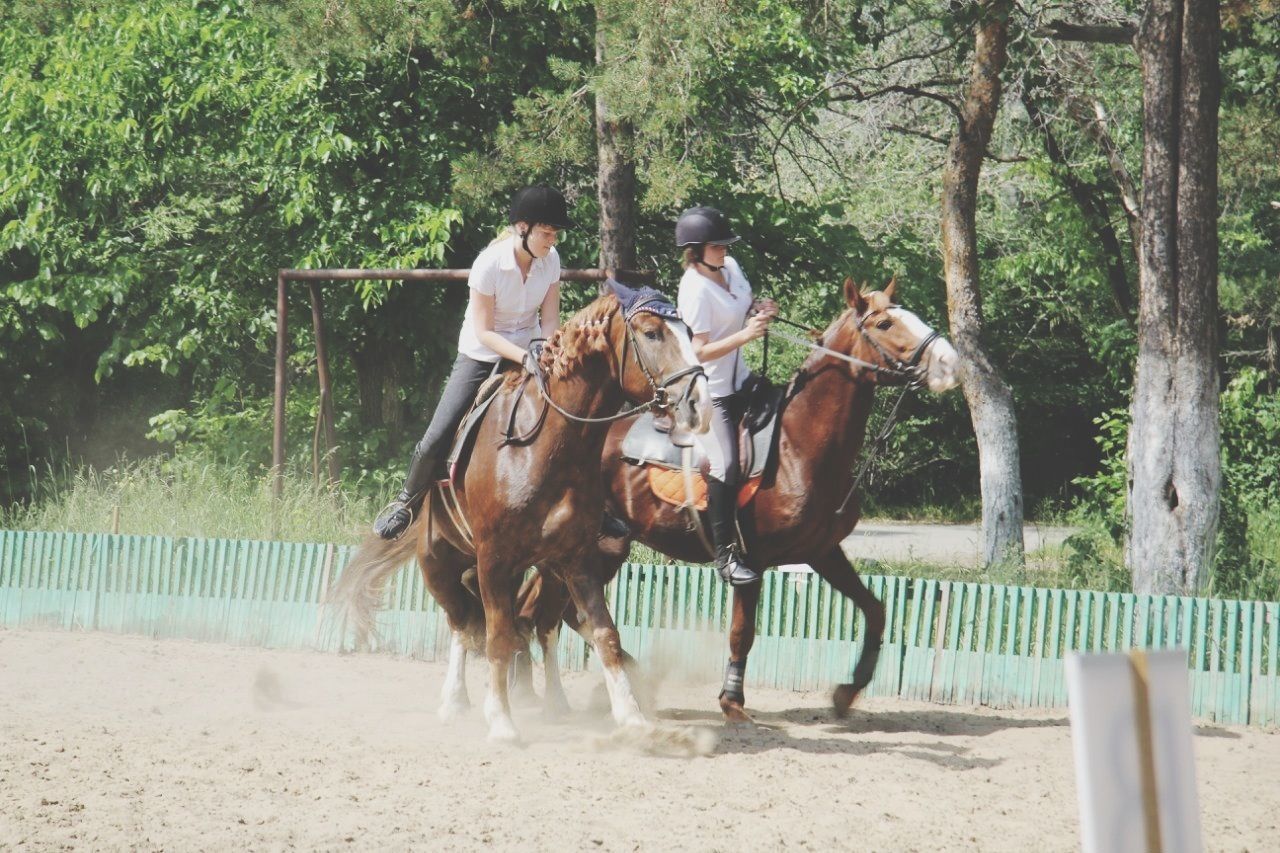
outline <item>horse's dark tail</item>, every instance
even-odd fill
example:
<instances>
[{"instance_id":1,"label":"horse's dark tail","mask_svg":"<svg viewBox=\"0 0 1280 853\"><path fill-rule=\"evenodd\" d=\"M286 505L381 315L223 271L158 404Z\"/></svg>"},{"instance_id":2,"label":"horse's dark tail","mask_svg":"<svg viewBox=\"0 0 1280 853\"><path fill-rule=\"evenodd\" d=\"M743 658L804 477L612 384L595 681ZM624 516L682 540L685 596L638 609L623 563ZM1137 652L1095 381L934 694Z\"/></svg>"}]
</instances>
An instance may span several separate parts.
<instances>
[{"instance_id":1,"label":"horse's dark tail","mask_svg":"<svg viewBox=\"0 0 1280 853\"><path fill-rule=\"evenodd\" d=\"M372 534L368 534L327 595L325 602L325 621L329 631L337 632L339 648L345 648L347 637L354 635L355 650L370 650L378 640L376 623L377 613L383 606L385 589L388 581L411 557L419 540L426 512L418 516L401 537L390 542Z\"/></svg>"}]
</instances>

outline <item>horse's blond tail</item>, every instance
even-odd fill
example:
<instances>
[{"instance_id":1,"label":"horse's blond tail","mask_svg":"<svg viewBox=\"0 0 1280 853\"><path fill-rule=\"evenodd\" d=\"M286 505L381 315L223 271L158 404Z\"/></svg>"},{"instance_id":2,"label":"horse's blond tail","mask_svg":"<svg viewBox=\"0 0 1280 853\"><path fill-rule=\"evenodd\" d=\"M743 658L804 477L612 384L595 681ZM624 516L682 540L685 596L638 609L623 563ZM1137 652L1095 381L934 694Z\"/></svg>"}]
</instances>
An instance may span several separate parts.
<instances>
[{"instance_id":1,"label":"horse's blond tail","mask_svg":"<svg viewBox=\"0 0 1280 853\"><path fill-rule=\"evenodd\" d=\"M329 592L324 603L329 630L337 632L339 646L345 648L347 637L354 635L356 651L370 650L379 640L376 623L377 613L383 606L385 589L389 580L413 555L426 512L418 516L401 537L388 542L371 533L366 537Z\"/></svg>"}]
</instances>

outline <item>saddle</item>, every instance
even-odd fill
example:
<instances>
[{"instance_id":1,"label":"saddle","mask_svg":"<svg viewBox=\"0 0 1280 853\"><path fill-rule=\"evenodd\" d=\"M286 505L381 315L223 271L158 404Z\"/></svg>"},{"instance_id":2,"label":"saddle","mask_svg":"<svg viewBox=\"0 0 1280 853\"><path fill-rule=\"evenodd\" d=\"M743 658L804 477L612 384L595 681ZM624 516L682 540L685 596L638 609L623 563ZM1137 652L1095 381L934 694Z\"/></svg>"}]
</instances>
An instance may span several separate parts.
<instances>
[{"instance_id":1,"label":"saddle","mask_svg":"<svg viewBox=\"0 0 1280 853\"><path fill-rule=\"evenodd\" d=\"M456 483L469 456L476 432L505 378L500 370L496 370L480 387L475 401L456 431L448 458L446 480L452 484Z\"/></svg>"},{"instance_id":2,"label":"saddle","mask_svg":"<svg viewBox=\"0 0 1280 853\"><path fill-rule=\"evenodd\" d=\"M690 446L676 445L669 432L669 425L646 412L635 421L622 440L621 455L625 461L646 469L649 485L656 497L669 504L703 510L707 507L707 478L710 466L707 456L696 442ZM753 376L743 388L748 394L747 410L739 426L739 487L737 503L739 508L747 506L757 493L775 448L776 428L784 391L762 378ZM690 478L692 495L686 494L686 478L683 464L686 457L693 473Z\"/></svg>"}]
</instances>

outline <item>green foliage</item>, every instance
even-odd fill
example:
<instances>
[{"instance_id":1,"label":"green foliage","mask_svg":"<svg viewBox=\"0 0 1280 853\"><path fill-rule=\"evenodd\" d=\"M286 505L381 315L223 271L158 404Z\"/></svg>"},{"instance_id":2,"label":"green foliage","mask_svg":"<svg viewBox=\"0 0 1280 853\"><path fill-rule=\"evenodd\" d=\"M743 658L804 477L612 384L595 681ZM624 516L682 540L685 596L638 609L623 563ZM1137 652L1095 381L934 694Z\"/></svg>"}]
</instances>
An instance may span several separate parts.
<instances>
[{"instance_id":1,"label":"green foliage","mask_svg":"<svg viewBox=\"0 0 1280 853\"><path fill-rule=\"evenodd\" d=\"M975 4L686 0L349 0L148 0L0 3L0 389L0 484L5 500L32 497L31 468L68 453L107 468L119 455L175 451L263 475L269 452L275 269L291 266L466 266L497 230L510 189L538 179L564 186L581 223L596 221L595 99L635 131L625 148L639 172L639 255L669 289L681 272L669 236L675 212L694 202L720 205L746 238L733 249L757 289L778 299L791 320L822 327L841 311L840 284L847 274L876 288L896 273L903 302L940 330L947 328L939 249L939 167L956 118L941 100L958 97L968 75ZM1032 36L1043 9L1016 9L1005 98L980 183L978 218L985 342L1015 390L1027 506L1097 518L1075 543L1074 582L1112 588L1124 582L1115 543L1124 531L1124 441L1136 333L1113 299L1106 252L1064 182L1073 175L1098 196L1104 218L1116 225L1127 285L1137 273L1109 159L1044 81L1052 69L1105 125L1128 171L1140 175L1141 86L1132 51L1122 46L1067 47ZM1280 27L1270 0L1224 10L1220 244L1224 366L1224 538L1214 583L1224 592L1274 589L1276 554L1274 387L1264 350L1280 325L1275 289L1280 276L1280 94ZM449 366L466 289L363 281L324 288L340 456L353 488L377 490L398 475ZM867 506L959 518L977 513L978 462L968 411L960 395L908 397L867 496ZM297 470L314 469L315 375L305 293L290 291L289 442ZM1052 163L1020 102L1024 92L1049 115L1066 164ZM561 241L566 266L593 266L598 242L589 224ZM784 380L806 353L774 340L768 372ZM1121 0L1091 6L1099 21L1136 17L1142 4ZM565 287L567 311L590 299L591 288ZM893 399L882 393L872 420L874 430Z\"/></svg>"}]
</instances>

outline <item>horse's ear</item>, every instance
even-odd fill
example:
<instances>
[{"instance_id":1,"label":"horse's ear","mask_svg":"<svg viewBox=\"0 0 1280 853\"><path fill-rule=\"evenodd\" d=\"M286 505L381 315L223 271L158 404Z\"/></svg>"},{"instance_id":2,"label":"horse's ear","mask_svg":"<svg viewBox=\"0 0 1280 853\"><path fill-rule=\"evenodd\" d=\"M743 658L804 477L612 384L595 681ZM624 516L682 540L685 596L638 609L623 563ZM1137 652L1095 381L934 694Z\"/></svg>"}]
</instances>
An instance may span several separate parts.
<instances>
[{"instance_id":1,"label":"horse's ear","mask_svg":"<svg viewBox=\"0 0 1280 853\"><path fill-rule=\"evenodd\" d=\"M896 275L893 275L882 291L891 304L894 302L894 297L896 289Z\"/></svg>"},{"instance_id":2,"label":"horse's ear","mask_svg":"<svg viewBox=\"0 0 1280 853\"><path fill-rule=\"evenodd\" d=\"M848 306L853 309L860 315L866 312L867 302L859 287L851 277L847 277L844 282L844 295Z\"/></svg>"}]
</instances>

